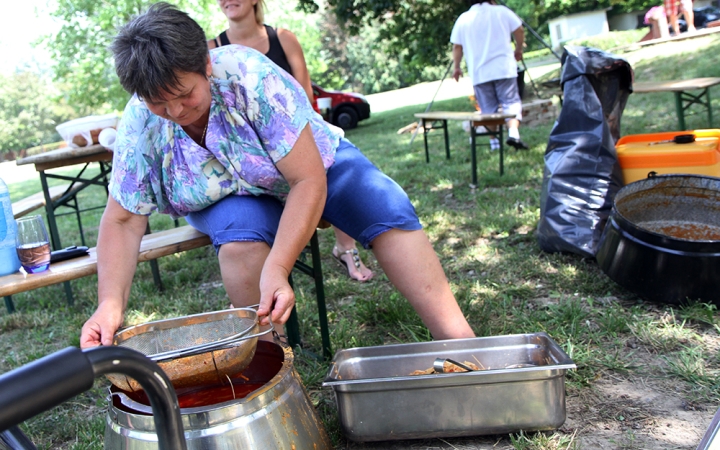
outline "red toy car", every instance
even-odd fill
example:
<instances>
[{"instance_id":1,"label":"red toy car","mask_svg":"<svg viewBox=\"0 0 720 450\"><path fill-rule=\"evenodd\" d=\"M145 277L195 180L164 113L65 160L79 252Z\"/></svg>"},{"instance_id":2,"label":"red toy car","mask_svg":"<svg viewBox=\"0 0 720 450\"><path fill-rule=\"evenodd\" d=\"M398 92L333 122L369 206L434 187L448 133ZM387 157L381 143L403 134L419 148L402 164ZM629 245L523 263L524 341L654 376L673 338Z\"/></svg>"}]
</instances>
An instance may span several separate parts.
<instances>
[{"instance_id":1,"label":"red toy car","mask_svg":"<svg viewBox=\"0 0 720 450\"><path fill-rule=\"evenodd\" d=\"M364 120L370 117L370 105L363 95L356 93L333 91L325 90L321 88L313 83L312 86L317 106L317 99L326 98L331 98L331 105L329 121L333 124L344 129L351 129L356 127L359 121Z\"/></svg>"}]
</instances>

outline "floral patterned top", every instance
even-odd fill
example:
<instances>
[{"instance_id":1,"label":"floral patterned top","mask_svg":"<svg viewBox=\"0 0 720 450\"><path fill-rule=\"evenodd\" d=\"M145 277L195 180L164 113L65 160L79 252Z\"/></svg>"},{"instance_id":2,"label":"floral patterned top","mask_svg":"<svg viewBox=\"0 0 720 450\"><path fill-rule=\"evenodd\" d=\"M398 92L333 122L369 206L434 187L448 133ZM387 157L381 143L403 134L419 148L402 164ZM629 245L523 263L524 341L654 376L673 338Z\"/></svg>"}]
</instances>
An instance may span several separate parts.
<instances>
[{"instance_id":1,"label":"floral patterned top","mask_svg":"<svg viewBox=\"0 0 720 450\"><path fill-rule=\"evenodd\" d=\"M127 104L116 136L110 194L124 209L136 214L148 215L155 210L177 217L202 209L229 195L252 195L269 194L284 201L290 188L275 164L289 153L305 126L309 123L326 169L331 166L343 131L325 122L312 108L304 90L293 78L257 51L237 45L219 47L210 51L212 65L210 118L206 134L206 149L195 143L178 124L151 113L136 95Z\"/></svg>"}]
</instances>

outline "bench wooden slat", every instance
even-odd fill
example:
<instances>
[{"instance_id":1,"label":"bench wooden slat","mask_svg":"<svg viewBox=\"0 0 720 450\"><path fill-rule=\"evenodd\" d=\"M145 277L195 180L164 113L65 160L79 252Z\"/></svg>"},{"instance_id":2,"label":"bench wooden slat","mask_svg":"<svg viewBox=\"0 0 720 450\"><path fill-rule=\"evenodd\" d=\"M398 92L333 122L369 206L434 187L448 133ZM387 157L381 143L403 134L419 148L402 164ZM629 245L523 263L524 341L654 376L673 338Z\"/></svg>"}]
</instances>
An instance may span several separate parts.
<instances>
[{"instance_id":1,"label":"bench wooden slat","mask_svg":"<svg viewBox=\"0 0 720 450\"><path fill-rule=\"evenodd\" d=\"M97 259L96 248L91 248L87 256L85 256L51 264L49 270L36 274L27 274L20 272L0 277L0 296L7 296L80 278L97 273ZM143 237L138 258L138 262L148 261L172 254L208 245L212 242L209 237L188 225L181 227L149 234Z\"/></svg>"},{"instance_id":2,"label":"bench wooden slat","mask_svg":"<svg viewBox=\"0 0 720 450\"><path fill-rule=\"evenodd\" d=\"M41 191L16 202L12 203L12 209L15 220L26 215L33 211L45 206L46 204L44 193ZM65 185L54 186L49 188L49 192L52 200L57 200L63 195L70 185L71 184L63 184Z\"/></svg>"},{"instance_id":3,"label":"bench wooden slat","mask_svg":"<svg viewBox=\"0 0 720 450\"><path fill-rule=\"evenodd\" d=\"M172 254L205 246L211 244L210 238L206 235L196 230L190 225L150 234L144 236L141 245L138 260L140 262L152 260Z\"/></svg>"}]
</instances>

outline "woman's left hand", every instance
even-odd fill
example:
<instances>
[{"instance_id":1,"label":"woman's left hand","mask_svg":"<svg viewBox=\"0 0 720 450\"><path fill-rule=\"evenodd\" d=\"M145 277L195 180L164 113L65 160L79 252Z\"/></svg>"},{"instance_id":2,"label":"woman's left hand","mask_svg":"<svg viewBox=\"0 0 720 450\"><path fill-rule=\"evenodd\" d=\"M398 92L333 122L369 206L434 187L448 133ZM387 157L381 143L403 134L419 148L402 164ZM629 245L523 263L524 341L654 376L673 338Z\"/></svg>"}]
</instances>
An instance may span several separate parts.
<instances>
[{"instance_id":1,"label":"woman's left hand","mask_svg":"<svg viewBox=\"0 0 720 450\"><path fill-rule=\"evenodd\" d=\"M288 281L289 275L285 269L279 266L269 267L266 265L263 269L260 279L260 305L258 309L258 314L261 325L270 325L267 317L270 313L274 325L281 325L287 322L295 304L295 297L294 292Z\"/></svg>"}]
</instances>

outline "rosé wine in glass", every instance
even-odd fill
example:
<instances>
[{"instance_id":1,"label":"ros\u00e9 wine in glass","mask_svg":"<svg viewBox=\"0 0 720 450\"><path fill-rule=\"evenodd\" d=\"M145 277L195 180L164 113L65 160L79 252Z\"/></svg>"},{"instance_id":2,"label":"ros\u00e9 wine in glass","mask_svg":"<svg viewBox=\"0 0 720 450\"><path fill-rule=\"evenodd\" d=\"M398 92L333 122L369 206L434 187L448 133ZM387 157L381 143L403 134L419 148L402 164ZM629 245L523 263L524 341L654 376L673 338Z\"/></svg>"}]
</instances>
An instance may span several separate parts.
<instances>
[{"instance_id":1,"label":"ros\u00e9 wine in glass","mask_svg":"<svg viewBox=\"0 0 720 450\"><path fill-rule=\"evenodd\" d=\"M50 262L50 248L48 234L41 215L33 216L22 218L17 221L18 229L16 240L16 248L19 259L25 271L30 274L41 272L48 269Z\"/></svg>"}]
</instances>

